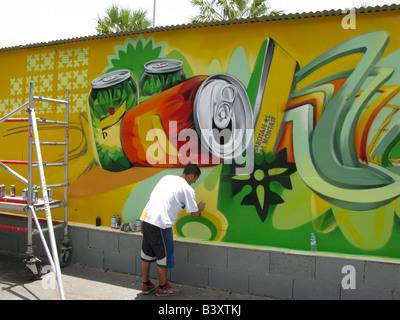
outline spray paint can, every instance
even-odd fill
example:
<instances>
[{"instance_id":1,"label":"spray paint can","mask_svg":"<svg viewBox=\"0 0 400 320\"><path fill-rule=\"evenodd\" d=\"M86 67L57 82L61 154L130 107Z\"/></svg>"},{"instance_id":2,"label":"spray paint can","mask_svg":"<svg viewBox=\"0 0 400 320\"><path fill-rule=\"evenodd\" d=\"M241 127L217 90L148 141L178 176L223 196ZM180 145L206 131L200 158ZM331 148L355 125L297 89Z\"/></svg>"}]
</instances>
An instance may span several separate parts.
<instances>
[{"instance_id":1,"label":"spray paint can","mask_svg":"<svg viewBox=\"0 0 400 320\"><path fill-rule=\"evenodd\" d=\"M28 196L28 190L26 187L24 190L23 188L22 196L23 200L27 200Z\"/></svg>"},{"instance_id":2,"label":"spray paint can","mask_svg":"<svg viewBox=\"0 0 400 320\"><path fill-rule=\"evenodd\" d=\"M48 189L47 190L48 196L48 200L51 201L52 201L52 189L50 188Z\"/></svg>"},{"instance_id":3,"label":"spray paint can","mask_svg":"<svg viewBox=\"0 0 400 320\"><path fill-rule=\"evenodd\" d=\"M116 228L116 217L114 214L111 219L111 228L114 229Z\"/></svg>"},{"instance_id":4,"label":"spray paint can","mask_svg":"<svg viewBox=\"0 0 400 320\"><path fill-rule=\"evenodd\" d=\"M3 184L1 185L0 186L0 197L5 197L6 193L6 188L4 184Z\"/></svg>"},{"instance_id":5,"label":"spray paint can","mask_svg":"<svg viewBox=\"0 0 400 320\"><path fill-rule=\"evenodd\" d=\"M96 226L101 226L101 218L98 216L96 219Z\"/></svg>"},{"instance_id":6,"label":"spray paint can","mask_svg":"<svg viewBox=\"0 0 400 320\"><path fill-rule=\"evenodd\" d=\"M115 228L118 229L120 228L121 224L121 219L119 215L117 215L116 218L116 223Z\"/></svg>"},{"instance_id":7,"label":"spray paint can","mask_svg":"<svg viewBox=\"0 0 400 320\"><path fill-rule=\"evenodd\" d=\"M10 195L11 197L15 197L15 191L16 193L15 189L15 185L11 185L10 188Z\"/></svg>"},{"instance_id":8,"label":"spray paint can","mask_svg":"<svg viewBox=\"0 0 400 320\"><path fill-rule=\"evenodd\" d=\"M38 203L38 190L33 190L33 203Z\"/></svg>"},{"instance_id":9,"label":"spray paint can","mask_svg":"<svg viewBox=\"0 0 400 320\"><path fill-rule=\"evenodd\" d=\"M136 231L140 231L141 229L141 220L137 219L136 222Z\"/></svg>"}]
</instances>

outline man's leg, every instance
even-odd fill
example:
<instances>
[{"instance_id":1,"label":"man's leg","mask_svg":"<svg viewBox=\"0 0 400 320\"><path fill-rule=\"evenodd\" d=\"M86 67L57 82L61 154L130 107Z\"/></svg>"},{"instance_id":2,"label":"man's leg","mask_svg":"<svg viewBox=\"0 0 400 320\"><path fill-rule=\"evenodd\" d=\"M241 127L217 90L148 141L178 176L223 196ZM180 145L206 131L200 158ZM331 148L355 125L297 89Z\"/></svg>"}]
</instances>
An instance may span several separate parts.
<instances>
[{"instance_id":1,"label":"man's leg","mask_svg":"<svg viewBox=\"0 0 400 320\"><path fill-rule=\"evenodd\" d=\"M146 262L142 260L141 262L142 274L142 278L144 283L147 283L148 279L149 281L150 264L149 262Z\"/></svg>"},{"instance_id":2,"label":"man's leg","mask_svg":"<svg viewBox=\"0 0 400 320\"><path fill-rule=\"evenodd\" d=\"M174 257L174 249L172 229L171 228L162 230L162 235L164 246L164 250L165 255L162 262L164 267L160 267L161 261L157 261L158 265L159 283L156 294L158 296L166 296L175 295L179 293L179 289L174 289L167 281L167 272L169 268L173 268L175 264Z\"/></svg>"},{"instance_id":3,"label":"man's leg","mask_svg":"<svg viewBox=\"0 0 400 320\"><path fill-rule=\"evenodd\" d=\"M168 269L166 268L158 267L159 283L160 286L165 286L167 283L167 271Z\"/></svg>"}]
</instances>

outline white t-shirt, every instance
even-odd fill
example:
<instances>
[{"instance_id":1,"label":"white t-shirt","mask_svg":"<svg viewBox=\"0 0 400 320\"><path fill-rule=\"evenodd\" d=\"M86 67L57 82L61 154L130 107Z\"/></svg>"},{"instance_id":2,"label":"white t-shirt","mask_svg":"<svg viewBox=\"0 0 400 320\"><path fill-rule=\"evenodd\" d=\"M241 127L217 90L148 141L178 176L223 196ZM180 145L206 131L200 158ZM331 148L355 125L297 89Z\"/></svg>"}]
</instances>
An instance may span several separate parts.
<instances>
[{"instance_id":1,"label":"white t-shirt","mask_svg":"<svg viewBox=\"0 0 400 320\"><path fill-rule=\"evenodd\" d=\"M185 179L179 176L168 175L162 178L158 183L152 192L149 200L144 209L140 219L141 220L164 229L172 227L178 218L179 213L186 208L187 213L196 212L199 210L197 205L193 188L187 183Z\"/></svg>"}]
</instances>

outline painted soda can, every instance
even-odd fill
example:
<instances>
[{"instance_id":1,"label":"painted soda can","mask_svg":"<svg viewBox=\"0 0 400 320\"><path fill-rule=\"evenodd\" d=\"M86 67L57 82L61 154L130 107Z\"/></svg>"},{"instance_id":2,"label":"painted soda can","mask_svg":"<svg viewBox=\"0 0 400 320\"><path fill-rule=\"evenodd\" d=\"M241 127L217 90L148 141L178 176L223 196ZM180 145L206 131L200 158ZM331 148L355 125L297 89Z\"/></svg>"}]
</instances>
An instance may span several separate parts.
<instances>
[{"instance_id":1,"label":"painted soda can","mask_svg":"<svg viewBox=\"0 0 400 320\"><path fill-rule=\"evenodd\" d=\"M193 114L196 129L203 145L213 153L217 157L224 159L231 159L241 155L249 145L253 139L253 114L251 105L246 90L240 81L228 74L216 74L207 78L201 85L196 96L193 108Z\"/></svg>"},{"instance_id":2,"label":"painted soda can","mask_svg":"<svg viewBox=\"0 0 400 320\"><path fill-rule=\"evenodd\" d=\"M11 185L10 188L10 195L11 197L15 197L16 192L15 187L15 185Z\"/></svg>"},{"instance_id":3,"label":"painted soda can","mask_svg":"<svg viewBox=\"0 0 400 320\"><path fill-rule=\"evenodd\" d=\"M125 170L131 167L132 165L124 154L122 148L120 138L120 125L126 111L137 105L138 97L137 88L132 78L129 70L118 70L103 75L92 81L92 89L89 96L90 118L95 148L94 153L98 164L103 169L116 172Z\"/></svg>"},{"instance_id":4,"label":"painted soda can","mask_svg":"<svg viewBox=\"0 0 400 320\"><path fill-rule=\"evenodd\" d=\"M201 84L208 76L197 76L162 92L146 100L134 108L127 111L121 123L121 140L123 149L130 162L136 166L149 167L162 167L167 168L180 167L184 166L178 151L185 143L191 144L191 162L201 165L199 160L201 156L198 150L198 140L196 135L196 141L192 139L188 142L178 139L180 133L187 129L193 129L194 133L193 110L193 105L197 91ZM152 152L152 150L159 141L160 146L159 150ZM197 149L193 152L193 148Z\"/></svg>"},{"instance_id":5,"label":"painted soda can","mask_svg":"<svg viewBox=\"0 0 400 320\"><path fill-rule=\"evenodd\" d=\"M4 184L3 184L1 185L0 186L0 197L5 197L6 193L6 188Z\"/></svg>"},{"instance_id":6,"label":"painted soda can","mask_svg":"<svg viewBox=\"0 0 400 320\"><path fill-rule=\"evenodd\" d=\"M136 107L127 111L121 124L121 138L123 150L132 164L139 166L164 167L183 167L190 163L194 163L200 166L207 166L219 164L225 159L232 158L242 153L253 138L250 134L246 136L246 129L252 130L253 115L251 105L243 85L235 78L226 74L218 74L210 77L206 76L196 76L167 90L160 93L141 103ZM227 142L220 143L222 133Z\"/></svg>"},{"instance_id":7,"label":"painted soda can","mask_svg":"<svg viewBox=\"0 0 400 320\"><path fill-rule=\"evenodd\" d=\"M186 77L184 71L182 70L183 62L179 60L171 59L164 59L162 60L155 60L148 62L144 65L144 72L141 77L139 85L140 91L140 97L149 97L164 91L176 85L185 81Z\"/></svg>"}]
</instances>

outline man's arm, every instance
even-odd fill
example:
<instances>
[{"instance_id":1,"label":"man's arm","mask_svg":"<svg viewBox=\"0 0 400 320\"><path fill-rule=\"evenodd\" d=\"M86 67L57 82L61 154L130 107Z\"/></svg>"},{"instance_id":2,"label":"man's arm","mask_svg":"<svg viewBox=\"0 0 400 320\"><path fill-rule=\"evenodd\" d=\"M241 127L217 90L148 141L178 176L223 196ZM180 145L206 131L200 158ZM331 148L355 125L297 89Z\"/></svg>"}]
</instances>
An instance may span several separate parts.
<instances>
[{"instance_id":1,"label":"man's arm","mask_svg":"<svg viewBox=\"0 0 400 320\"><path fill-rule=\"evenodd\" d=\"M206 202L205 204L202 200L201 202L197 204L199 210L196 212L192 212L191 215L195 218L197 218L202 215L201 214L202 212L205 208Z\"/></svg>"}]
</instances>

